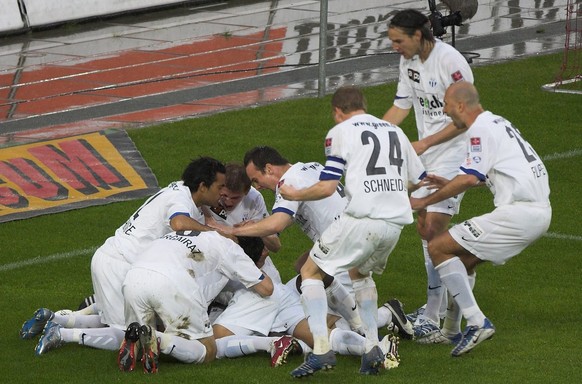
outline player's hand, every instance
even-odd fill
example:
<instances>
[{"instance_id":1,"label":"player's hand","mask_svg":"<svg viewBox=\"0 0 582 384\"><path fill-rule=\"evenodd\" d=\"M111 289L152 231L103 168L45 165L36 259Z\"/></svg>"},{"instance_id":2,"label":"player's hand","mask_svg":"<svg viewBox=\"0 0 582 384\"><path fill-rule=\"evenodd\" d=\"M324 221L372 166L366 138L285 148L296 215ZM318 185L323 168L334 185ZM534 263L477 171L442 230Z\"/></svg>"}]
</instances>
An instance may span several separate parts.
<instances>
[{"instance_id":1,"label":"player's hand","mask_svg":"<svg viewBox=\"0 0 582 384\"><path fill-rule=\"evenodd\" d=\"M426 204L424 202L422 198L418 198L410 197L410 203L413 210L416 211L422 210L426 208Z\"/></svg>"},{"instance_id":2,"label":"player's hand","mask_svg":"<svg viewBox=\"0 0 582 384\"><path fill-rule=\"evenodd\" d=\"M297 200L297 189L291 186L283 184L284 185L279 186L279 194L286 200L293 201Z\"/></svg>"},{"instance_id":3,"label":"player's hand","mask_svg":"<svg viewBox=\"0 0 582 384\"><path fill-rule=\"evenodd\" d=\"M432 190L439 189L441 188L449 182L449 180L443 177L436 175L432 174L428 174L423 180L423 186L427 187L427 189Z\"/></svg>"},{"instance_id":4,"label":"player's hand","mask_svg":"<svg viewBox=\"0 0 582 384\"><path fill-rule=\"evenodd\" d=\"M245 220L244 222L238 223L234 225L235 228L242 227L246 225L252 224L256 222L255 220Z\"/></svg>"},{"instance_id":5,"label":"player's hand","mask_svg":"<svg viewBox=\"0 0 582 384\"><path fill-rule=\"evenodd\" d=\"M227 237L233 233L233 227L227 225L221 224L213 220L214 221L208 221L207 220L206 225L214 229L215 229L223 235L223 236L226 235Z\"/></svg>"}]
</instances>

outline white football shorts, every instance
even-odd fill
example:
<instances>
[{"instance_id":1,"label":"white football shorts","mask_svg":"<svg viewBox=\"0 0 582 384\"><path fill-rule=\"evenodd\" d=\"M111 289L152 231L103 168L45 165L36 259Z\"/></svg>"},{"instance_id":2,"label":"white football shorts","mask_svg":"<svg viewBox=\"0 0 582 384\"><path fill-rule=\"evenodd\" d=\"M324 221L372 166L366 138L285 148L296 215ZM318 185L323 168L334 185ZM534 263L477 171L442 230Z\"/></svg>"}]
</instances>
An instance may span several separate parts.
<instances>
[{"instance_id":1,"label":"white football shorts","mask_svg":"<svg viewBox=\"0 0 582 384\"><path fill-rule=\"evenodd\" d=\"M550 224L552 211L550 206L542 204L530 203L515 203L499 207L491 212L465 221L452 227L449 232L455 241L478 258L500 265L521 252L546 232Z\"/></svg>"},{"instance_id":2,"label":"white football shorts","mask_svg":"<svg viewBox=\"0 0 582 384\"><path fill-rule=\"evenodd\" d=\"M333 276L356 267L361 274L366 275L372 272L380 274L384 271L388 257L398 241L402 227L384 220L365 218L356 218L344 213L326 229L310 251L310 257L326 273Z\"/></svg>"},{"instance_id":3,"label":"white football shorts","mask_svg":"<svg viewBox=\"0 0 582 384\"><path fill-rule=\"evenodd\" d=\"M276 286L277 294L279 301L279 309L271 330L272 332L285 333L292 335L297 325L301 320L305 319L305 315L303 307L301 303L299 294L294 286L284 285L281 284Z\"/></svg>"},{"instance_id":4,"label":"white football shorts","mask_svg":"<svg viewBox=\"0 0 582 384\"><path fill-rule=\"evenodd\" d=\"M126 323L136 322L143 324L155 325L156 315L162 322L165 328L164 333L194 339L199 339L213 336L213 332L207 312L206 300L203 296L202 291L193 278L171 278L161 273L144 268L134 268L129 271L123 284L123 295L125 299L125 313Z\"/></svg>"},{"instance_id":5,"label":"white football shorts","mask_svg":"<svg viewBox=\"0 0 582 384\"><path fill-rule=\"evenodd\" d=\"M124 301L121 288L126 275L130 268L130 264L127 263L108 239L102 246L97 249L91 260L91 274L96 304L98 305L101 322L115 328L121 329L125 329L124 312Z\"/></svg>"},{"instance_id":6,"label":"white football shorts","mask_svg":"<svg viewBox=\"0 0 582 384\"><path fill-rule=\"evenodd\" d=\"M267 336L271 329L279 308L279 302L277 292L277 284L274 284L275 292L269 297L263 297L253 291L246 289L240 289L236 291L225 309L216 319L214 323L221 325L237 335L254 335Z\"/></svg>"}]
</instances>

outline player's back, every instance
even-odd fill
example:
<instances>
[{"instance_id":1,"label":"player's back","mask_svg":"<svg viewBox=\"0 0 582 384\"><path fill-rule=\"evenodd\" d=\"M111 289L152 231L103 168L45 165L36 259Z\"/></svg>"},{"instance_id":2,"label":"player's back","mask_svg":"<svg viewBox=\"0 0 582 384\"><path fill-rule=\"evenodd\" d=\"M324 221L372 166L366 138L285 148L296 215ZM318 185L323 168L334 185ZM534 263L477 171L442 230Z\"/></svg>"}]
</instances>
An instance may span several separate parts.
<instances>
[{"instance_id":1,"label":"player's back","mask_svg":"<svg viewBox=\"0 0 582 384\"><path fill-rule=\"evenodd\" d=\"M349 203L345 212L355 217L366 217L383 219L402 225L412 223L412 213L408 197L408 182L417 183L424 173L424 169L410 142L400 128L368 114L358 114L332 128L326 137L326 154L328 158L326 171L335 158L344 161L345 189Z\"/></svg>"},{"instance_id":2,"label":"player's back","mask_svg":"<svg viewBox=\"0 0 582 384\"><path fill-rule=\"evenodd\" d=\"M487 111L481 114L469 129L471 157L466 160L464 167L476 169L487 176L487 184L494 195L494 204L498 206L515 202L533 202L545 204L549 204L549 178L547 170L541 159L530 144L523 138L518 130L508 120Z\"/></svg>"},{"instance_id":3,"label":"player's back","mask_svg":"<svg viewBox=\"0 0 582 384\"><path fill-rule=\"evenodd\" d=\"M347 203L342 184L335 193L328 197L320 200L310 201L290 201L283 199L279 193L277 187L276 194L276 200L271 212L283 212L293 216L294 220L301 228L304 233L314 242L320 237L322 232L336 219L341 215L345 208ZM308 188L319 181L319 177L324 167L320 164L316 162L303 163L299 162L292 165L282 177L281 181L298 189Z\"/></svg>"},{"instance_id":4,"label":"player's back","mask_svg":"<svg viewBox=\"0 0 582 384\"><path fill-rule=\"evenodd\" d=\"M123 225L116 230L114 240L115 245L127 261L132 263L144 248L152 241L159 238L167 233L172 232L170 221L173 216L177 214L186 214L202 223L204 222L204 218L193 202L189 188L183 185L182 181L172 183L149 198L130 217Z\"/></svg>"}]
</instances>

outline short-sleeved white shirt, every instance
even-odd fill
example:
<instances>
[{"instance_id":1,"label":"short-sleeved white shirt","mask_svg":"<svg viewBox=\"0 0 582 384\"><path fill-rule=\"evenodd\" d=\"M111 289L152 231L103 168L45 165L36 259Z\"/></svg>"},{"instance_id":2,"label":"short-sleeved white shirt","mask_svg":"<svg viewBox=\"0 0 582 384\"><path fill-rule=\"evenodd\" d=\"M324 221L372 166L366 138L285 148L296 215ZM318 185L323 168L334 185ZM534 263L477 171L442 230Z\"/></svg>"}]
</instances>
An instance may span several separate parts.
<instances>
[{"instance_id":1,"label":"short-sleeved white shirt","mask_svg":"<svg viewBox=\"0 0 582 384\"><path fill-rule=\"evenodd\" d=\"M268 216L269 216L263 196L258 190L253 187L251 187L249 191L232 211L221 210L220 214L211 209L210 211L213 219L222 224L233 226L249 220L258 221ZM281 277L271 258L268 255L262 268L262 270L275 282L281 282Z\"/></svg>"},{"instance_id":2,"label":"short-sleeved white shirt","mask_svg":"<svg viewBox=\"0 0 582 384\"><path fill-rule=\"evenodd\" d=\"M386 220L398 225L412 224L413 219L408 194L408 183L417 184L425 175L425 171L409 140L399 127L368 114L358 114L334 126L328 133L325 141L326 165L320 176L322 180L339 180L345 172L345 191L349 202L345 212L356 218L366 217Z\"/></svg>"},{"instance_id":3,"label":"short-sleeved white shirt","mask_svg":"<svg viewBox=\"0 0 582 384\"><path fill-rule=\"evenodd\" d=\"M445 92L449 85L459 81L468 81L473 83L474 79L471 69L466 60L455 48L441 41L437 40L429 56L425 62L421 61L418 55L410 59L406 59L402 56L400 60L400 70L398 86L394 105L403 109L414 107L415 116L419 139L433 135L446 127L452 120L443 112ZM449 179L453 177L458 163L464 157L466 135L462 134L453 139L430 148L420 156L426 168L428 173L434 173Z\"/></svg>"},{"instance_id":4,"label":"short-sleeved white shirt","mask_svg":"<svg viewBox=\"0 0 582 384\"><path fill-rule=\"evenodd\" d=\"M549 195L550 191L548 173L540 157L514 126L504 118L485 111L479 115L468 131L469 136L467 157L460 167L461 171L468 174L473 174L486 183L494 196L494 205L497 207L518 202L540 203L549 205Z\"/></svg>"},{"instance_id":5,"label":"short-sleeved white shirt","mask_svg":"<svg viewBox=\"0 0 582 384\"><path fill-rule=\"evenodd\" d=\"M194 231L180 231L170 233L150 243L149 247L140 256L133 265L134 268L151 269L173 280L179 286L183 280L185 287L189 286L188 281L194 278L203 291L208 304L217 296L230 279L237 281L247 288L251 287L259 283L264 276L238 244L213 231L202 232Z\"/></svg>"},{"instance_id":6,"label":"short-sleeved white shirt","mask_svg":"<svg viewBox=\"0 0 582 384\"><path fill-rule=\"evenodd\" d=\"M320 237L322 232L337 218L341 215L347 203L342 190L337 191L327 198L315 201L291 201L283 199L277 186L275 193L276 195L275 202L272 209L272 213L281 212L288 214L293 217L294 221L299 225L304 233L314 242ZM308 163L297 163L291 166L284 175L279 179L286 184L298 189L307 188L318 182L320 174L324 167L320 164L316 162Z\"/></svg>"},{"instance_id":7,"label":"short-sleeved white shirt","mask_svg":"<svg viewBox=\"0 0 582 384\"><path fill-rule=\"evenodd\" d=\"M153 240L158 238L167 233L172 232L170 221L175 215L184 214L204 224L204 216L194 202L189 188L185 186L181 180L170 184L152 196L121 226L114 232L113 243L124 259L131 264L148 245Z\"/></svg>"}]
</instances>

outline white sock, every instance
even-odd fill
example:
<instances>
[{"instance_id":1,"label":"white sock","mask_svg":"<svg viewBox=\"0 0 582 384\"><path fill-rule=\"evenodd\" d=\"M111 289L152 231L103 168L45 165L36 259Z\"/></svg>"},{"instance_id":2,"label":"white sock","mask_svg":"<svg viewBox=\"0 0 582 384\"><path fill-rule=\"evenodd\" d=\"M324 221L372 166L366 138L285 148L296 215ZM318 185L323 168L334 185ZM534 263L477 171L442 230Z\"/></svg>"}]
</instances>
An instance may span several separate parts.
<instances>
[{"instance_id":1,"label":"white sock","mask_svg":"<svg viewBox=\"0 0 582 384\"><path fill-rule=\"evenodd\" d=\"M99 313L99 309L96 303L94 303L80 310L74 311L73 312L74 315L96 315Z\"/></svg>"},{"instance_id":2,"label":"white sock","mask_svg":"<svg viewBox=\"0 0 582 384\"><path fill-rule=\"evenodd\" d=\"M364 331L366 338L366 352L370 351L374 346L378 344L378 330L377 326L378 322L377 292L375 282L370 276L362 279L353 280L353 286L358 307L363 324Z\"/></svg>"},{"instance_id":3,"label":"white sock","mask_svg":"<svg viewBox=\"0 0 582 384\"><path fill-rule=\"evenodd\" d=\"M327 320L327 310L328 312L327 298L322 280L312 279L306 279L302 281L301 288L302 292L301 296L301 300L314 341L313 353L320 355L327 353L330 349L328 337Z\"/></svg>"},{"instance_id":4,"label":"white sock","mask_svg":"<svg viewBox=\"0 0 582 384\"><path fill-rule=\"evenodd\" d=\"M454 257L442 263L436 268L440 275L443 282L458 306L462 314L467 320L467 325L482 325L485 318L477 303L470 286L466 270L464 265L458 257Z\"/></svg>"},{"instance_id":5,"label":"white sock","mask_svg":"<svg viewBox=\"0 0 582 384\"><path fill-rule=\"evenodd\" d=\"M296 339L296 340L299 344L301 346L302 352L305 355L310 352L312 352L312 348L303 341L299 339Z\"/></svg>"},{"instance_id":6,"label":"white sock","mask_svg":"<svg viewBox=\"0 0 582 384\"><path fill-rule=\"evenodd\" d=\"M389 309L384 306L380 306L379 308L378 306L378 319L377 328L381 328L388 325L392 322L392 313Z\"/></svg>"},{"instance_id":7,"label":"white sock","mask_svg":"<svg viewBox=\"0 0 582 384\"><path fill-rule=\"evenodd\" d=\"M244 356L255 353L259 351L263 351L270 352L273 341L277 339L276 337L246 336L248 335L232 335L217 339L216 338L217 352L217 359L226 357L227 358L232 358Z\"/></svg>"},{"instance_id":8,"label":"white sock","mask_svg":"<svg viewBox=\"0 0 582 384\"><path fill-rule=\"evenodd\" d=\"M76 343L94 348L106 350L113 350L118 351L125 335L123 330L112 327L104 327L100 328L92 328L80 329L60 328L61 340L65 342L76 342Z\"/></svg>"},{"instance_id":9,"label":"white sock","mask_svg":"<svg viewBox=\"0 0 582 384\"><path fill-rule=\"evenodd\" d=\"M101 322L101 316L93 314L89 315L80 315L75 313L66 315L62 315L56 312L52 320L58 324L66 328L101 328L107 326Z\"/></svg>"},{"instance_id":10,"label":"white sock","mask_svg":"<svg viewBox=\"0 0 582 384\"><path fill-rule=\"evenodd\" d=\"M426 240L422 240L422 245L425 262L425 267L427 274L427 303L424 311L423 316L432 320L437 324L440 324L440 317L441 307L446 291L443 285L439 274L434 267L428 251L428 243Z\"/></svg>"},{"instance_id":11,"label":"white sock","mask_svg":"<svg viewBox=\"0 0 582 384\"><path fill-rule=\"evenodd\" d=\"M362 332L362 321L356 307L355 297L335 278L330 285L326 288L327 300L329 307L339 313L350 325L351 329L357 332Z\"/></svg>"},{"instance_id":12,"label":"white sock","mask_svg":"<svg viewBox=\"0 0 582 384\"><path fill-rule=\"evenodd\" d=\"M333 351L338 353L342 355L353 355L360 356L365 353L365 348L366 338L352 331L343 330L335 328L331 331L330 336L330 344Z\"/></svg>"},{"instance_id":13,"label":"white sock","mask_svg":"<svg viewBox=\"0 0 582 384\"><path fill-rule=\"evenodd\" d=\"M457 334L461 331L461 327L462 315L460 310L454 299L451 297L449 297L449 303L446 314L445 320L443 324L442 330L445 335L452 336ZM476 272L468 276L469 285L472 291L473 290L475 283Z\"/></svg>"},{"instance_id":14,"label":"white sock","mask_svg":"<svg viewBox=\"0 0 582 384\"><path fill-rule=\"evenodd\" d=\"M173 335L168 335L161 332L157 332L160 342L160 352L171 356L184 363L203 363L206 355L206 348L202 343L197 340L189 340Z\"/></svg>"}]
</instances>

